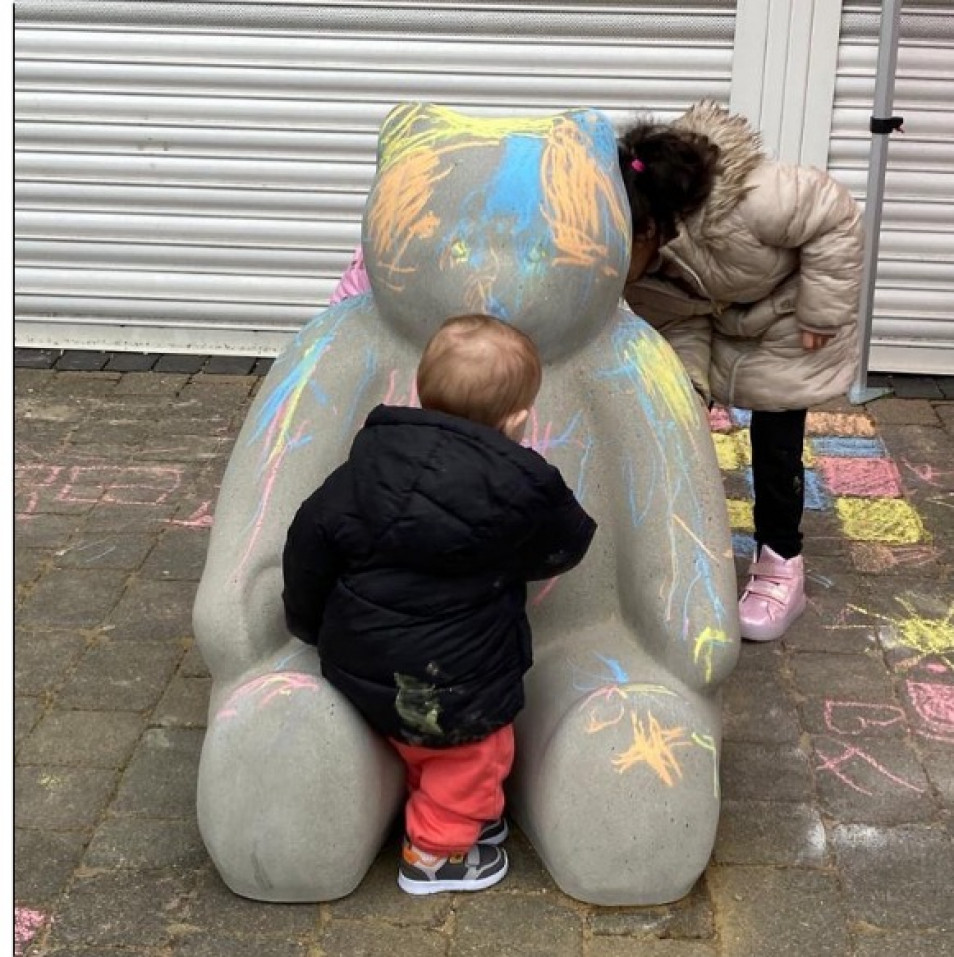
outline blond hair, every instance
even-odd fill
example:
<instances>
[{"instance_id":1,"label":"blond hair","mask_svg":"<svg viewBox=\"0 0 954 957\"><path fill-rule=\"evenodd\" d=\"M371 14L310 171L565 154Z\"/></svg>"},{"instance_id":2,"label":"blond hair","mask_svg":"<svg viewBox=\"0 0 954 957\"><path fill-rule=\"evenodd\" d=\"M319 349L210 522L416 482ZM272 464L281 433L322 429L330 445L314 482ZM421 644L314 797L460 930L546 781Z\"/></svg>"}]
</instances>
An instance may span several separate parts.
<instances>
[{"instance_id":1,"label":"blond hair","mask_svg":"<svg viewBox=\"0 0 954 957\"><path fill-rule=\"evenodd\" d=\"M537 348L529 337L509 324L487 315L469 314L446 319L425 347L417 372L417 388L422 408L451 414L497 428L512 414L532 406L542 382L542 366Z\"/></svg>"}]
</instances>

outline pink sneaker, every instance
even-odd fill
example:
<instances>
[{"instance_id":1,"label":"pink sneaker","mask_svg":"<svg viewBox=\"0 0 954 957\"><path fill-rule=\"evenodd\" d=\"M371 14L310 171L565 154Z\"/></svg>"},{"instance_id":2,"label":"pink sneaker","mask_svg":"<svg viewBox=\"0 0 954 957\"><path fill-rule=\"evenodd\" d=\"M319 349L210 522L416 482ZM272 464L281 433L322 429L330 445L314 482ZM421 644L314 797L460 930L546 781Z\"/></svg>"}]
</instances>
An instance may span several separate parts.
<instances>
[{"instance_id":1,"label":"pink sneaker","mask_svg":"<svg viewBox=\"0 0 954 957\"><path fill-rule=\"evenodd\" d=\"M806 608L806 598L804 588L804 563L801 555L787 560L782 558L767 546L762 546L759 558L752 563L749 570L751 577L744 591L739 604L742 638L756 641L769 641L779 639Z\"/></svg>"}]
</instances>

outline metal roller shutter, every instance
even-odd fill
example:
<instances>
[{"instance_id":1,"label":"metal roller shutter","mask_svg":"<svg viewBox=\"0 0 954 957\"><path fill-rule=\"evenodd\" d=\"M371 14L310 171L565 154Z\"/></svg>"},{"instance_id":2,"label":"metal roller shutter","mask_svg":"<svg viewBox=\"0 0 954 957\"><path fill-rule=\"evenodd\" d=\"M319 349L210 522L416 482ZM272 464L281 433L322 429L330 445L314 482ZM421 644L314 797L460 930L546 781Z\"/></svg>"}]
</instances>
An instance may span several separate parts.
<instances>
[{"instance_id":1,"label":"metal roller shutter","mask_svg":"<svg viewBox=\"0 0 954 957\"><path fill-rule=\"evenodd\" d=\"M17 344L260 354L274 353L328 298L358 239L365 195L373 174L377 127L390 108L400 100L427 99L484 115L549 112L581 104L603 109L618 123L642 107L669 119L698 97L730 98L735 2L706 0L689 5L510 2L349 3L77 2L29 0L16 4L16 308Z\"/></svg>"},{"instance_id":2,"label":"metal roller shutter","mask_svg":"<svg viewBox=\"0 0 954 957\"><path fill-rule=\"evenodd\" d=\"M948 0L910 0L903 8L893 113L904 117L904 132L892 135L888 155L874 312L870 369L880 371L954 374L954 71L954 8ZM868 129L873 94L881 4L876 2L844 3L828 169L863 199L871 137Z\"/></svg>"}]
</instances>

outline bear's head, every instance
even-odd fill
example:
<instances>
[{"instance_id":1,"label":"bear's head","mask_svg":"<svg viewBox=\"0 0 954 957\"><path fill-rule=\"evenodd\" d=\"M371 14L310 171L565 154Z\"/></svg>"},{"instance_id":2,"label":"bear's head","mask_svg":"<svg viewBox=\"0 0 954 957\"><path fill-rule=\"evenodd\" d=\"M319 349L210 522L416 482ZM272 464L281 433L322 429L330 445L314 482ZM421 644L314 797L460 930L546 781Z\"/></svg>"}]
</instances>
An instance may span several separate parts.
<instances>
[{"instance_id":1,"label":"bear's head","mask_svg":"<svg viewBox=\"0 0 954 957\"><path fill-rule=\"evenodd\" d=\"M465 313L486 313L515 324L534 339L546 361L577 351L615 315L629 262L631 229L629 209L619 172L615 136L609 121L596 111L579 109L544 117L472 118L434 104L408 103L394 109L380 128L377 174L364 213L363 247L366 266L380 316L417 346L422 345L445 318Z\"/></svg>"}]
</instances>

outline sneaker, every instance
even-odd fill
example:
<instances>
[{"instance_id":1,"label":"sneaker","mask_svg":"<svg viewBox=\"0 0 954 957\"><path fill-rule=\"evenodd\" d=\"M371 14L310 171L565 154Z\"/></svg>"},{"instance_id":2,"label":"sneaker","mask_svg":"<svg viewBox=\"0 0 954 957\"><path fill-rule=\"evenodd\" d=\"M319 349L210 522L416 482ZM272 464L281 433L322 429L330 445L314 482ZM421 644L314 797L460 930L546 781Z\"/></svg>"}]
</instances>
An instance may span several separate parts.
<instances>
[{"instance_id":1,"label":"sneaker","mask_svg":"<svg viewBox=\"0 0 954 957\"><path fill-rule=\"evenodd\" d=\"M502 844L509 837L509 827L506 817L502 816L494 821L485 822L477 838L477 843L494 846Z\"/></svg>"},{"instance_id":2,"label":"sneaker","mask_svg":"<svg viewBox=\"0 0 954 957\"><path fill-rule=\"evenodd\" d=\"M409 841L405 840L399 867L398 882L401 889L412 895L426 895L447 891L475 891L487 888L501 881L508 871L508 859L505 851L497 846L476 844L466 852L447 856L431 855L413 846Z\"/></svg>"},{"instance_id":3,"label":"sneaker","mask_svg":"<svg viewBox=\"0 0 954 957\"><path fill-rule=\"evenodd\" d=\"M740 600L739 607L742 638L757 641L769 641L779 639L806 608L806 598L804 588L804 563L801 555L786 560L782 558L769 547L762 545L757 560L752 563L749 570L751 577Z\"/></svg>"}]
</instances>

